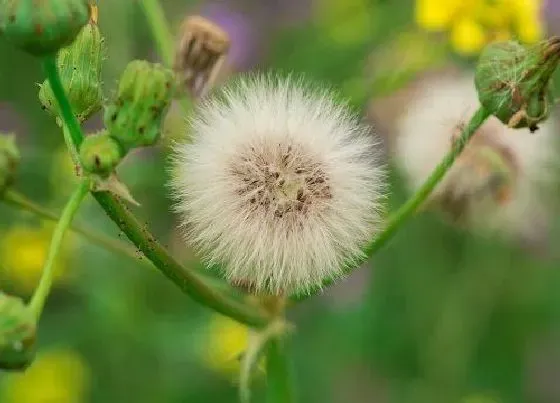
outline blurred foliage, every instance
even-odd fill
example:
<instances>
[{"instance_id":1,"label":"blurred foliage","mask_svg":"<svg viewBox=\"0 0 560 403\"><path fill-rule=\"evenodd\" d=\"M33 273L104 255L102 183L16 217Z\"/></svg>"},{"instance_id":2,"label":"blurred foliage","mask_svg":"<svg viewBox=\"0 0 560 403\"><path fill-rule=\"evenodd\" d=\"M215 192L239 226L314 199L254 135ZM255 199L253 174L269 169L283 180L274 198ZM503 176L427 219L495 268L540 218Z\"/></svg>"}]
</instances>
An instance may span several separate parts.
<instances>
[{"instance_id":1,"label":"blurred foliage","mask_svg":"<svg viewBox=\"0 0 560 403\"><path fill-rule=\"evenodd\" d=\"M539 389L553 388L560 362L530 365L538 341L558 331L560 324L560 256L553 246L560 238L560 222L553 216L548 249L538 255L519 245L474 236L448 225L432 214L420 214L363 270L374 274L350 280L292 309L291 316L297 327L294 337L295 366L301 402L422 402L423 396L452 396L444 402L481 403L558 403L560 395L535 391L533 377L554 379ZM39 326L39 358L25 374L0 373L0 401L8 403L157 402L236 402L237 396L234 373L246 342L247 329L197 306L148 265L113 254L72 235L57 268L62 273ZM257 69L271 68L301 73L339 89L360 110L370 98L390 95L421 73L451 62L469 69L483 41L511 34L533 42L547 26L533 19L534 14L503 1L353 0L277 1L230 0L228 7L246 16L258 38L236 45L255 47L250 65ZM40 107L35 83L44 81L37 61L0 41L0 131L16 131L23 161L16 180L18 190L58 212L74 185L73 168L56 125ZM44 258L52 226L0 203L0 281L3 288L27 297L35 284ZM169 208L166 186L166 151L164 147L133 152L120 169L120 176L143 206L134 210L181 260L190 261L193 254L184 246ZM132 58L157 59L148 27L135 1L100 1L100 26L107 40L109 56L103 69L105 97L115 92L115 81ZM76 221L116 239L125 239L90 199L82 208ZM174 29L184 15L204 10L205 2L162 0ZM407 198L397 173L391 170L393 209ZM476 8L450 10L452 4L494 4L492 10ZM180 137L181 121L173 118L166 135ZM100 127L101 116L95 116L85 125L90 132ZM255 401L262 401L262 382L256 382ZM557 350L559 341L553 339L549 348ZM515 2L530 7L539 1Z\"/></svg>"}]
</instances>

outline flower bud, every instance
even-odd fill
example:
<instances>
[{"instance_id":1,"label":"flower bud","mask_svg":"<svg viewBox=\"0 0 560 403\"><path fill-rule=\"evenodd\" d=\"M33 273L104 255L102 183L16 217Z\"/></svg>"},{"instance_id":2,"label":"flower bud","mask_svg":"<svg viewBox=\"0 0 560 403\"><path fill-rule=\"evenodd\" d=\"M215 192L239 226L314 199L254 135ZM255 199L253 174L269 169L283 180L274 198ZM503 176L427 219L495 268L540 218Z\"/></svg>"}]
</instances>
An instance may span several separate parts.
<instances>
[{"instance_id":1,"label":"flower bud","mask_svg":"<svg viewBox=\"0 0 560 403\"><path fill-rule=\"evenodd\" d=\"M34 314L24 303L21 299L0 293L0 368L11 370L23 370L30 364L34 356L33 348L35 343L36 335L36 320Z\"/></svg>"},{"instance_id":2,"label":"flower bud","mask_svg":"<svg viewBox=\"0 0 560 403\"><path fill-rule=\"evenodd\" d=\"M488 45L482 53L476 69L475 82L481 104L504 123L513 128L521 128L528 127L532 132L538 129L538 124L548 117L553 100L550 87L551 77L560 60L560 37L555 37L528 48L514 41L500 42Z\"/></svg>"},{"instance_id":3,"label":"flower bud","mask_svg":"<svg viewBox=\"0 0 560 403\"><path fill-rule=\"evenodd\" d=\"M182 83L193 96L199 98L204 96L213 83L230 47L230 40L228 34L218 26L205 18L198 16L193 16L185 19L182 25L175 55L174 68Z\"/></svg>"},{"instance_id":4,"label":"flower bud","mask_svg":"<svg viewBox=\"0 0 560 403\"><path fill-rule=\"evenodd\" d=\"M91 20L80 32L71 46L64 48L58 53L57 61L63 86L66 92L73 110L80 122L84 122L102 107L103 95L101 87L101 76L102 62L106 54L104 41L97 24ZM39 93L39 98L43 107L56 117L61 117L60 112L49 82L45 81L41 86Z\"/></svg>"},{"instance_id":5,"label":"flower bud","mask_svg":"<svg viewBox=\"0 0 560 403\"><path fill-rule=\"evenodd\" d=\"M160 134L162 121L166 110L173 96L174 76L172 71L158 64L154 64L144 61L135 60L129 63L120 79L116 96L106 109L104 117L106 127L109 131L109 135L116 139L126 154L131 148L152 145L158 140Z\"/></svg>"},{"instance_id":6,"label":"flower bud","mask_svg":"<svg viewBox=\"0 0 560 403\"><path fill-rule=\"evenodd\" d=\"M106 131L101 132L87 136L80 147L80 161L85 172L98 175L105 178L111 174L122 159L124 155L122 148L116 140L108 135Z\"/></svg>"},{"instance_id":7,"label":"flower bud","mask_svg":"<svg viewBox=\"0 0 560 403\"><path fill-rule=\"evenodd\" d=\"M88 22L90 11L87 0L0 0L0 33L17 46L36 56L42 56L53 53L70 44L75 38L83 26Z\"/></svg>"},{"instance_id":8,"label":"flower bud","mask_svg":"<svg viewBox=\"0 0 560 403\"><path fill-rule=\"evenodd\" d=\"M10 186L13 181L16 169L20 159L20 155L15 142L15 135L0 135L0 196L6 188Z\"/></svg>"}]
</instances>

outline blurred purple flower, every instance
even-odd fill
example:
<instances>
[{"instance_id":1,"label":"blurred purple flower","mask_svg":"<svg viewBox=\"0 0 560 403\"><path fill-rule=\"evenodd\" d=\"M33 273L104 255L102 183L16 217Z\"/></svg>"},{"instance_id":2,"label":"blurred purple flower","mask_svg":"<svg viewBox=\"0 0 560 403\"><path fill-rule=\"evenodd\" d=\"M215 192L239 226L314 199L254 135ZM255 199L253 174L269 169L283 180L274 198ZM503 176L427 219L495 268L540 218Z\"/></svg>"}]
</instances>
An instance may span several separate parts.
<instances>
[{"instance_id":1,"label":"blurred purple flower","mask_svg":"<svg viewBox=\"0 0 560 403\"><path fill-rule=\"evenodd\" d=\"M217 24L228 33L231 39L231 46L228 57L229 63L237 69L245 69L250 67L255 61L257 54L258 43L257 41L258 35L255 28L251 23L250 17L230 8L225 3L209 3L204 5L200 11L200 15L205 17Z\"/></svg>"},{"instance_id":2,"label":"blurred purple flower","mask_svg":"<svg viewBox=\"0 0 560 403\"><path fill-rule=\"evenodd\" d=\"M560 34L560 28L559 24L560 20L560 0L545 0L542 9L543 19L548 27L549 33L553 35L556 34L556 35Z\"/></svg>"}]
</instances>

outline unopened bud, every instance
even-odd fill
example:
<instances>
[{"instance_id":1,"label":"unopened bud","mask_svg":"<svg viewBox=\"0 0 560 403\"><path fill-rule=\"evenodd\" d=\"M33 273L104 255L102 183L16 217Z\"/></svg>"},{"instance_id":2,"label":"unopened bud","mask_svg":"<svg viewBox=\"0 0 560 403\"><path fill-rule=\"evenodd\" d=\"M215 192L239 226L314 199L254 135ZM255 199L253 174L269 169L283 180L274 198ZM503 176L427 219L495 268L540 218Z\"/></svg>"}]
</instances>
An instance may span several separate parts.
<instances>
[{"instance_id":1,"label":"unopened bud","mask_svg":"<svg viewBox=\"0 0 560 403\"><path fill-rule=\"evenodd\" d=\"M0 196L4 190L10 186L13 182L16 170L20 160L20 154L15 142L15 135L10 135L0 134Z\"/></svg>"},{"instance_id":2,"label":"unopened bud","mask_svg":"<svg viewBox=\"0 0 560 403\"><path fill-rule=\"evenodd\" d=\"M487 46L482 53L476 69L475 82L481 104L489 111L504 123L513 128L522 128L527 127L532 131L538 130L538 124L548 118L553 100L550 85L552 75L560 60L560 37L554 37L536 45L528 47L512 41L493 43Z\"/></svg>"},{"instance_id":3,"label":"unopened bud","mask_svg":"<svg viewBox=\"0 0 560 403\"><path fill-rule=\"evenodd\" d=\"M34 346L36 338L36 320L34 314L24 303L21 299L1 293L0 294L0 369L11 370L23 370L32 362L34 355Z\"/></svg>"},{"instance_id":4,"label":"unopened bud","mask_svg":"<svg viewBox=\"0 0 560 403\"><path fill-rule=\"evenodd\" d=\"M186 18L181 27L179 39L177 45L174 64L174 68L182 83L191 94L197 98L203 97L212 85L224 61L230 46L230 40L228 34L217 25L199 15Z\"/></svg>"},{"instance_id":5,"label":"unopened bud","mask_svg":"<svg viewBox=\"0 0 560 403\"><path fill-rule=\"evenodd\" d=\"M83 168L86 173L95 174L103 178L107 177L111 174L122 159L124 155L122 148L116 140L109 136L107 132L103 131L99 133L86 136L80 147L80 160Z\"/></svg>"},{"instance_id":6,"label":"unopened bud","mask_svg":"<svg viewBox=\"0 0 560 403\"><path fill-rule=\"evenodd\" d=\"M174 76L172 71L160 65L138 60L129 63L120 79L117 93L114 100L109 104L105 111L104 120L110 136L116 139L126 154L131 148L152 145L157 141L160 135L162 122L166 111L173 97L174 85Z\"/></svg>"},{"instance_id":7,"label":"unopened bud","mask_svg":"<svg viewBox=\"0 0 560 403\"><path fill-rule=\"evenodd\" d=\"M102 62L106 54L104 40L96 23L91 20L81 31L72 45L61 50L57 57L57 62L60 72L61 80L73 110L80 122L84 122L102 107L103 97L101 85L101 78ZM61 117L59 108L49 82L45 81L41 86L39 93L39 98L43 107L56 117Z\"/></svg>"},{"instance_id":8,"label":"unopened bud","mask_svg":"<svg viewBox=\"0 0 560 403\"><path fill-rule=\"evenodd\" d=\"M42 56L53 53L70 44L75 38L83 26L88 22L90 11L87 0L0 0L0 34L20 48L36 56Z\"/></svg>"}]
</instances>

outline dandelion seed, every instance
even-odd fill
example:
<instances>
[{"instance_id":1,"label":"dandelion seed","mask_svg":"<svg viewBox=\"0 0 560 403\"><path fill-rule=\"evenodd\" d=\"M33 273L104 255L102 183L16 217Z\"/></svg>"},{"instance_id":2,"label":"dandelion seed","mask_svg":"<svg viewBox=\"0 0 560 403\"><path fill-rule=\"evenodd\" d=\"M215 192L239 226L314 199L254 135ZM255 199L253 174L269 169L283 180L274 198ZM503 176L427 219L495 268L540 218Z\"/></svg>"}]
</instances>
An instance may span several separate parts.
<instances>
[{"instance_id":1,"label":"dandelion seed","mask_svg":"<svg viewBox=\"0 0 560 403\"><path fill-rule=\"evenodd\" d=\"M371 239L379 225L384 185L384 172L379 162L375 139L368 128L360 123L346 108L334 102L329 93L318 91L298 80L276 78L272 76L254 76L240 80L227 87L219 94L200 105L191 123L193 143L176 145L172 186L187 239L201 251L209 264L219 264L231 284L243 284L253 291L280 294L296 291L305 292L321 284L325 278L341 277L345 264L362 256L361 248Z\"/></svg>"}]
</instances>

